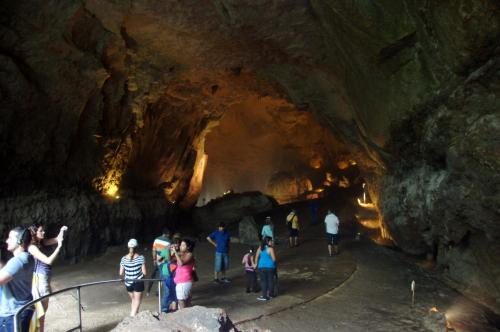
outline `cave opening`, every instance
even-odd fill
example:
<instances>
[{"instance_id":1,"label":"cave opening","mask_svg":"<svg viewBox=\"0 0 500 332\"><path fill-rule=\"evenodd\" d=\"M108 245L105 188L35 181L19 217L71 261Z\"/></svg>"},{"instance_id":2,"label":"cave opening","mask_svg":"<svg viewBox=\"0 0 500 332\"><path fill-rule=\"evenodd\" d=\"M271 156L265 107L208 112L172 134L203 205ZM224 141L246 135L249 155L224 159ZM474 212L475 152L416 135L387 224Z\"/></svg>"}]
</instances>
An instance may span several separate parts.
<instances>
[{"instance_id":1,"label":"cave opening","mask_svg":"<svg viewBox=\"0 0 500 332\"><path fill-rule=\"evenodd\" d=\"M305 110L300 110L286 99L256 96L252 96L232 106L226 111L216 127L212 128L205 138L205 152L208 158L203 185L198 201L198 205L221 195L229 190L234 192L257 191L273 196L280 204L306 198L318 198L325 187L334 184L332 172L347 154L329 129L319 124L311 113Z\"/></svg>"}]
</instances>

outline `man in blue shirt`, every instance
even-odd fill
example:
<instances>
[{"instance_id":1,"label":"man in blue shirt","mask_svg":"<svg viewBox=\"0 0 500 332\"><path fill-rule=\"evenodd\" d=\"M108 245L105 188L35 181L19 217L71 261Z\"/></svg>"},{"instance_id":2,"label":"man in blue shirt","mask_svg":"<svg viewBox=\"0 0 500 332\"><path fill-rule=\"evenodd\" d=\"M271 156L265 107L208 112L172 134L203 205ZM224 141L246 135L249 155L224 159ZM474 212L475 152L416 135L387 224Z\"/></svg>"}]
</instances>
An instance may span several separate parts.
<instances>
[{"instance_id":1,"label":"man in blue shirt","mask_svg":"<svg viewBox=\"0 0 500 332\"><path fill-rule=\"evenodd\" d=\"M230 233L225 229L225 225L222 221L219 225L218 230L213 232L207 237L207 241L216 247L215 259L215 263L214 282L218 283L222 282L225 283L229 283L230 281L226 276L226 271L229 267L229 255ZM219 273L222 276L219 280Z\"/></svg>"},{"instance_id":2,"label":"man in blue shirt","mask_svg":"<svg viewBox=\"0 0 500 332\"><path fill-rule=\"evenodd\" d=\"M28 230L17 227L10 231L6 241L8 250L13 253L13 256L0 271L0 332L10 332L14 331L14 315L21 307L32 301L32 282L34 263L33 257L26 251L31 241L31 235ZM30 308L23 311L19 316L21 325L20 331L25 332L29 331L29 322L34 310Z\"/></svg>"}]
</instances>

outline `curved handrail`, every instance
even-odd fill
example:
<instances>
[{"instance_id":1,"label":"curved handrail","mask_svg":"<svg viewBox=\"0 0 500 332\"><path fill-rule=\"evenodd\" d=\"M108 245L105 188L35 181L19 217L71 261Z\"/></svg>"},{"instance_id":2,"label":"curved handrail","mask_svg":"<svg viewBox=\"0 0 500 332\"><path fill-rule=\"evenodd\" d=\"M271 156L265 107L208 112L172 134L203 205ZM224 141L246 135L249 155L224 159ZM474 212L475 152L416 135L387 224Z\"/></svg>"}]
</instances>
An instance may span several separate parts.
<instances>
[{"instance_id":1,"label":"curved handrail","mask_svg":"<svg viewBox=\"0 0 500 332\"><path fill-rule=\"evenodd\" d=\"M78 294L79 320L79 326L73 328L67 331L72 331L78 329L82 332L81 311L81 306L80 289L86 287L104 284L120 282L135 282L139 281L143 282L148 281L153 282L157 281L160 282L159 289L163 280L164 279L157 278L155 279L116 279L100 281L85 283L72 286L62 289L40 297L36 299L31 301L18 309L14 316L14 331L20 332L19 315L20 313L28 308L32 307L34 304L52 296L69 291L76 289ZM161 293L159 291L158 296L160 297ZM159 308L159 312L162 310Z\"/></svg>"}]
</instances>

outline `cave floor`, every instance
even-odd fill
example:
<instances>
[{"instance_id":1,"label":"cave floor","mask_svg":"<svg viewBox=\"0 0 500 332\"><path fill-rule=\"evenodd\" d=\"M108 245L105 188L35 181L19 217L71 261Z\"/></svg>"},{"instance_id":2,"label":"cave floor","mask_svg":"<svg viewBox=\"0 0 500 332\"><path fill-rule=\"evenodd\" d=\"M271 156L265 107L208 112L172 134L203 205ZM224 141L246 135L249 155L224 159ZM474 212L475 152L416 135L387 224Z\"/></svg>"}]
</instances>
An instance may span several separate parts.
<instances>
[{"instance_id":1,"label":"cave floor","mask_svg":"<svg viewBox=\"0 0 500 332\"><path fill-rule=\"evenodd\" d=\"M446 312L456 331L499 331L490 324L483 308L441 283L425 270L409 261L400 253L374 244L367 240L342 239L340 256L328 257L321 226L310 226L304 232L304 241L299 247L289 249L284 241L277 246L277 254L279 261L280 295L268 302L260 302L255 299L259 294L245 294L244 275L240 261L248 246L233 243L231 251L231 268L227 275L233 280L231 284L218 285L212 282L213 248L204 242L198 244L195 253L200 280L193 286L193 305L224 308L231 319L239 329L268 329L275 331L445 331L445 326L441 316L430 312L430 308L436 307L442 312ZM118 283L82 289L83 325L85 331L108 331L129 314L129 299L123 286ZM53 290L85 282L117 278L119 258L126 252L123 248L110 248L106 254L91 261L71 266L59 266L54 269ZM65 331L77 325L77 315L75 293L65 293L53 297L47 315L47 331ZM150 296L144 298L141 310L159 311L154 289ZM416 283L415 305L411 306L410 284L413 279ZM151 254L148 250L145 255L148 260Z\"/></svg>"}]
</instances>

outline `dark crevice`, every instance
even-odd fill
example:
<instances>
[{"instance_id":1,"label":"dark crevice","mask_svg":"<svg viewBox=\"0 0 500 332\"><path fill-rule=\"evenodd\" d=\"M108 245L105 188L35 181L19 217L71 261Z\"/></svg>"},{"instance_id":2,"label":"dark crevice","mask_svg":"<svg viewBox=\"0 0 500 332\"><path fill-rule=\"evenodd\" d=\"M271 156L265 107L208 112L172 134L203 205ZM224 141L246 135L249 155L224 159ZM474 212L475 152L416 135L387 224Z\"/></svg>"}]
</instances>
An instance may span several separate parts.
<instances>
[{"instance_id":1,"label":"dark crevice","mask_svg":"<svg viewBox=\"0 0 500 332\"><path fill-rule=\"evenodd\" d=\"M378 63L381 64L389 60L399 54L402 50L413 47L415 44L417 39L416 36L416 32L414 32L404 37L384 48L379 51L378 58Z\"/></svg>"}]
</instances>

